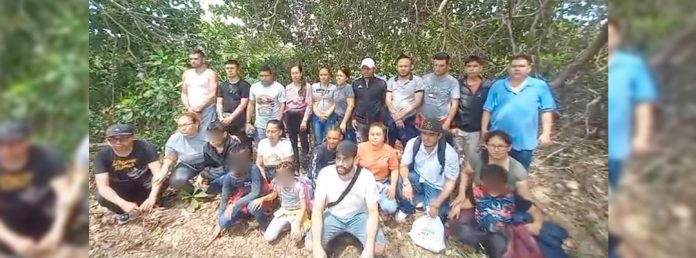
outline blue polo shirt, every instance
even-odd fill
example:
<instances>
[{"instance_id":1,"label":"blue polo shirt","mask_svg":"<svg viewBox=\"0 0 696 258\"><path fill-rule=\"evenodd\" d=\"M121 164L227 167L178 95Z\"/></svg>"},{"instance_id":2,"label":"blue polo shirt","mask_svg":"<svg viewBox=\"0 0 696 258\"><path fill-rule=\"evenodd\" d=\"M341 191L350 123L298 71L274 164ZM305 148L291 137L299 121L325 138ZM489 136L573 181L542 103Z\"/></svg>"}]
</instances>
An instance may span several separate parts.
<instances>
[{"instance_id":1,"label":"blue polo shirt","mask_svg":"<svg viewBox=\"0 0 696 258\"><path fill-rule=\"evenodd\" d=\"M507 133L511 136L513 149L518 150L532 150L537 147L538 141L539 113L553 110L557 107L548 84L544 81L536 78L528 77L524 83L519 93L515 93L510 86L509 79L498 80L492 85L485 103L483 109L491 113L491 130L501 130Z\"/></svg>"},{"instance_id":2,"label":"blue polo shirt","mask_svg":"<svg viewBox=\"0 0 696 258\"><path fill-rule=\"evenodd\" d=\"M646 63L638 56L630 53L617 50L612 56L609 62L608 105L608 157L611 159L625 159L630 155L634 110L635 104L643 102L651 102L656 100L657 96L656 86Z\"/></svg>"}]
</instances>

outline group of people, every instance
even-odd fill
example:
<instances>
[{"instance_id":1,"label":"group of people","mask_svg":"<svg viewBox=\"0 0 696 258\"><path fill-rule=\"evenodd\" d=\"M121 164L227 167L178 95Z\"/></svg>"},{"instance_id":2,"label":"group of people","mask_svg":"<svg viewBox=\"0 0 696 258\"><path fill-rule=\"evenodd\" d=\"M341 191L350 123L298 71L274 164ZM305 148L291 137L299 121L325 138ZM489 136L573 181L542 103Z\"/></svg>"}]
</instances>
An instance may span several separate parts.
<instances>
[{"instance_id":1,"label":"group of people","mask_svg":"<svg viewBox=\"0 0 696 258\"><path fill-rule=\"evenodd\" d=\"M360 66L361 77L351 81L350 69L319 68L317 84L307 83L301 64L290 67L291 82L285 86L274 80L275 72L266 65L259 70L259 82L251 84L241 78L239 61L229 60L225 66L227 78L219 84L217 74L205 65L205 53L195 49L190 56L191 67L182 76L182 101L186 111L176 120L178 129L166 142L162 162L156 145L135 137L136 127L118 123L106 129L107 146L98 153L94 161L99 203L116 214L117 223L126 223L135 214L149 210L157 204L159 194L168 187L181 191L193 192L200 189L211 195L220 194L216 236L248 215L257 220L261 234L269 241L276 239L281 231L290 229L292 238L305 241L305 247L318 257L325 256L330 241L342 233L350 233L362 243L365 258L385 253L387 241L379 221L395 220L400 223L422 208L426 216L438 218L449 226L448 234L470 245L482 244L490 257L520 257L520 248L509 248L513 238L540 242L527 250L536 257L560 257L546 253L558 251L567 234L562 228L544 222L539 206L534 203L526 180L534 149L551 143L552 114L556 106L547 82L529 76L533 59L523 54L515 55L509 62L509 77L495 81L482 76L485 60L474 55L466 58L464 76L458 79L449 74L450 57L446 52L433 55L433 72L421 77L413 74L414 62L409 55L401 55L395 61L398 74L387 81L375 76L375 61L365 57ZM544 232L554 232L560 243L549 251L544 247ZM396 149L397 140L404 150ZM309 132L314 136L311 148Z\"/></svg>"}]
</instances>

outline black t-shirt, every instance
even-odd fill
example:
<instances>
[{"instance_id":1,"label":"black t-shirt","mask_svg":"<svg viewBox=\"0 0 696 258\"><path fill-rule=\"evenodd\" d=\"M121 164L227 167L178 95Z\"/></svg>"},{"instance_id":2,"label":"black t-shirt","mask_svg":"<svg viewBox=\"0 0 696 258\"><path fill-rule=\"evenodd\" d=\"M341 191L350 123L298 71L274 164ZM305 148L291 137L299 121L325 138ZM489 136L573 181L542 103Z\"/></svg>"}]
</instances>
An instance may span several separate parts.
<instances>
[{"instance_id":1,"label":"black t-shirt","mask_svg":"<svg viewBox=\"0 0 696 258\"><path fill-rule=\"evenodd\" d=\"M232 83L227 80L222 82L218 89L218 96L223 99L223 112L230 113L234 112L240 104L242 98L249 98L249 94L251 85L245 80L241 80L235 83ZM235 124L239 124L239 121L241 121L242 126L245 122L245 113L247 112L243 112L238 117L235 122Z\"/></svg>"},{"instance_id":2,"label":"black t-shirt","mask_svg":"<svg viewBox=\"0 0 696 258\"><path fill-rule=\"evenodd\" d=\"M372 77L367 84L364 78L360 78L354 81L352 85L355 97L356 107L353 112L353 118L360 123L367 124L378 121L383 121L384 117L386 113L384 109L387 89L387 83L383 80L376 77Z\"/></svg>"},{"instance_id":3,"label":"black t-shirt","mask_svg":"<svg viewBox=\"0 0 696 258\"><path fill-rule=\"evenodd\" d=\"M106 146L98 152L94 160L94 164L95 174L105 173L109 173L109 180L111 184L126 184L136 182L146 185L152 180L152 173L147 165L159 159L159 154L155 145L143 140L135 140L132 151L128 156L124 157L117 156L111 147Z\"/></svg>"},{"instance_id":4,"label":"black t-shirt","mask_svg":"<svg viewBox=\"0 0 696 258\"><path fill-rule=\"evenodd\" d=\"M493 81L482 77L481 85L476 92L472 92L467 85L467 77L459 79L460 99L457 114L455 117L453 125L458 128L468 132L481 131L481 121L483 110L483 106L486 100L488 93Z\"/></svg>"},{"instance_id":5,"label":"black t-shirt","mask_svg":"<svg viewBox=\"0 0 696 258\"><path fill-rule=\"evenodd\" d=\"M54 213L55 193L50 182L57 177L64 174L66 170L66 160L56 151L49 147L43 146L32 146L30 150L30 156L26 165L21 170L9 171L0 165L0 216L5 224L12 230L32 236L40 235L41 231L45 231Z\"/></svg>"}]
</instances>

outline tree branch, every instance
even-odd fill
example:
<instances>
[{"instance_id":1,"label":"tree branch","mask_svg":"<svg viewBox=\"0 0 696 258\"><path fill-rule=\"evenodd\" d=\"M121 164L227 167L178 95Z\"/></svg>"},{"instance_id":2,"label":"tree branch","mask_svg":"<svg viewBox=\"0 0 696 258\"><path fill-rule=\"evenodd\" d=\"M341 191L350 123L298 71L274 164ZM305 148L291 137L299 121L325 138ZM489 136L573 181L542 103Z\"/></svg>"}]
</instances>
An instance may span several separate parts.
<instances>
[{"instance_id":1,"label":"tree branch","mask_svg":"<svg viewBox=\"0 0 696 258\"><path fill-rule=\"evenodd\" d=\"M444 8L446 5L448 1L449 0L443 0L439 6L438 11L437 9L437 13L441 13Z\"/></svg>"},{"instance_id":2,"label":"tree branch","mask_svg":"<svg viewBox=\"0 0 696 258\"><path fill-rule=\"evenodd\" d=\"M515 0L511 0L507 3L509 3L508 10L508 20L507 18L506 24L508 31L510 43L512 48L512 52L513 54L517 53L517 46L514 39L514 34L512 28L512 21L513 13L515 5Z\"/></svg>"},{"instance_id":3,"label":"tree branch","mask_svg":"<svg viewBox=\"0 0 696 258\"><path fill-rule=\"evenodd\" d=\"M587 63L591 59L606 45L608 36L607 27L608 29L608 25L605 21L600 30L600 33L596 39L593 42L572 62L565 67L565 68L550 84L551 88L556 88L562 86L567 79L579 70L582 65Z\"/></svg>"},{"instance_id":4,"label":"tree branch","mask_svg":"<svg viewBox=\"0 0 696 258\"><path fill-rule=\"evenodd\" d=\"M534 40L536 33L536 28L540 20L544 17L546 13L545 11L549 6L552 1L550 0L546 0L543 2L540 1L540 7L536 14L536 15L529 30L529 35L527 39L527 44L532 44L530 43Z\"/></svg>"},{"instance_id":5,"label":"tree branch","mask_svg":"<svg viewBox=\"0 0 696 258\"><path fill-rule=\"evenodd\" d=\"M691 42L693 42L696 37L696 15L692 15L688 24L684 28L669 39L665 45L660 51L652 56L649 61L652 67L658 67L664 64L674 56L674 54L679 53L683 48L687 47L691 47Z\"/></svg>"}]
</instances>

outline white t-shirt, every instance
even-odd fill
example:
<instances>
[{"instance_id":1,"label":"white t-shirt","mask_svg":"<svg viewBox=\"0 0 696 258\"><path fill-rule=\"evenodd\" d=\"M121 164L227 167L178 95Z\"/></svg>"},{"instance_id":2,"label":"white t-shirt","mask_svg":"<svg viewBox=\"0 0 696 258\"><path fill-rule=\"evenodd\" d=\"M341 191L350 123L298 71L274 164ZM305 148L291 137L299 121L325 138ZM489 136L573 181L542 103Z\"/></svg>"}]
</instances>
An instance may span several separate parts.
<instances>
[{"instance_id":1,"label":"white t-shirt","mask_svg":"<svg viewBox=\"0 0 696 258\"><path fill-rule=\"evenodd\" d=\"M257 128L265 128L268 121L272 119L276 119L280 114L280 105L286 102L286 94L284 86L277 82L273 82L273 84L269 86L265 86L258 82L251 85L249 98L255 101L255 121L254 126Z\"/></svg>"},{"instance_id":2,"label":"white t-shirt","mask_svg":"<svg viewBox=\"0 0 696 258\"><path fill-rule=\"evenodd\" d=\"M275 146L271 146L270 140L267 138L261 140L258 145L257 150L257 154L263 157L263 162L265 166L274 166L278 165L285 159L289 157L293 157L293 152L292 145L290 141L286 139L281 139Z\"/></svg>"},{"instance_id":3,"label":"white t-shirt","mask_svg":"<svg viewBox=\"0 0 696 258\"><path fill-rule=\"evenodd\" d=\"M416 138L413 138L405 145L401 160L401 164L408 166L415 162L414 166L415 172L420 175L420 179L426 181L431 186L437 189L443 189L446 179L453 180L457 180L460 171L459 160L459 156L451 145L447 144L445 151L445 167L442 175L440 173L441 165L440 165L437 154L437 150L438 146L436 145L431 153L428 154L422 142L414 161L413 150L415 144ZM413 183L420 183L418 182L410 182Z\"/></svg>"},{"instance_id":4,"label":"white t-shirt","mask_svg":"<svg viewBox=\"0 0 696 258\"><path fill-rule=\"evenodd\" d=\"M350 191L341 202L328 209L331 214L339 218L350 218L362 212L367 212L367 204L377 202L379 197L377 190L376 183L373 173L363 167L358 178ZM316 185L315 196L315 200L323 196L326 198L326 204L336 201L349 184L350 180L345 181L339 178L335 165L324 167L318 177Z\"/></svg>"}]
</instances>

